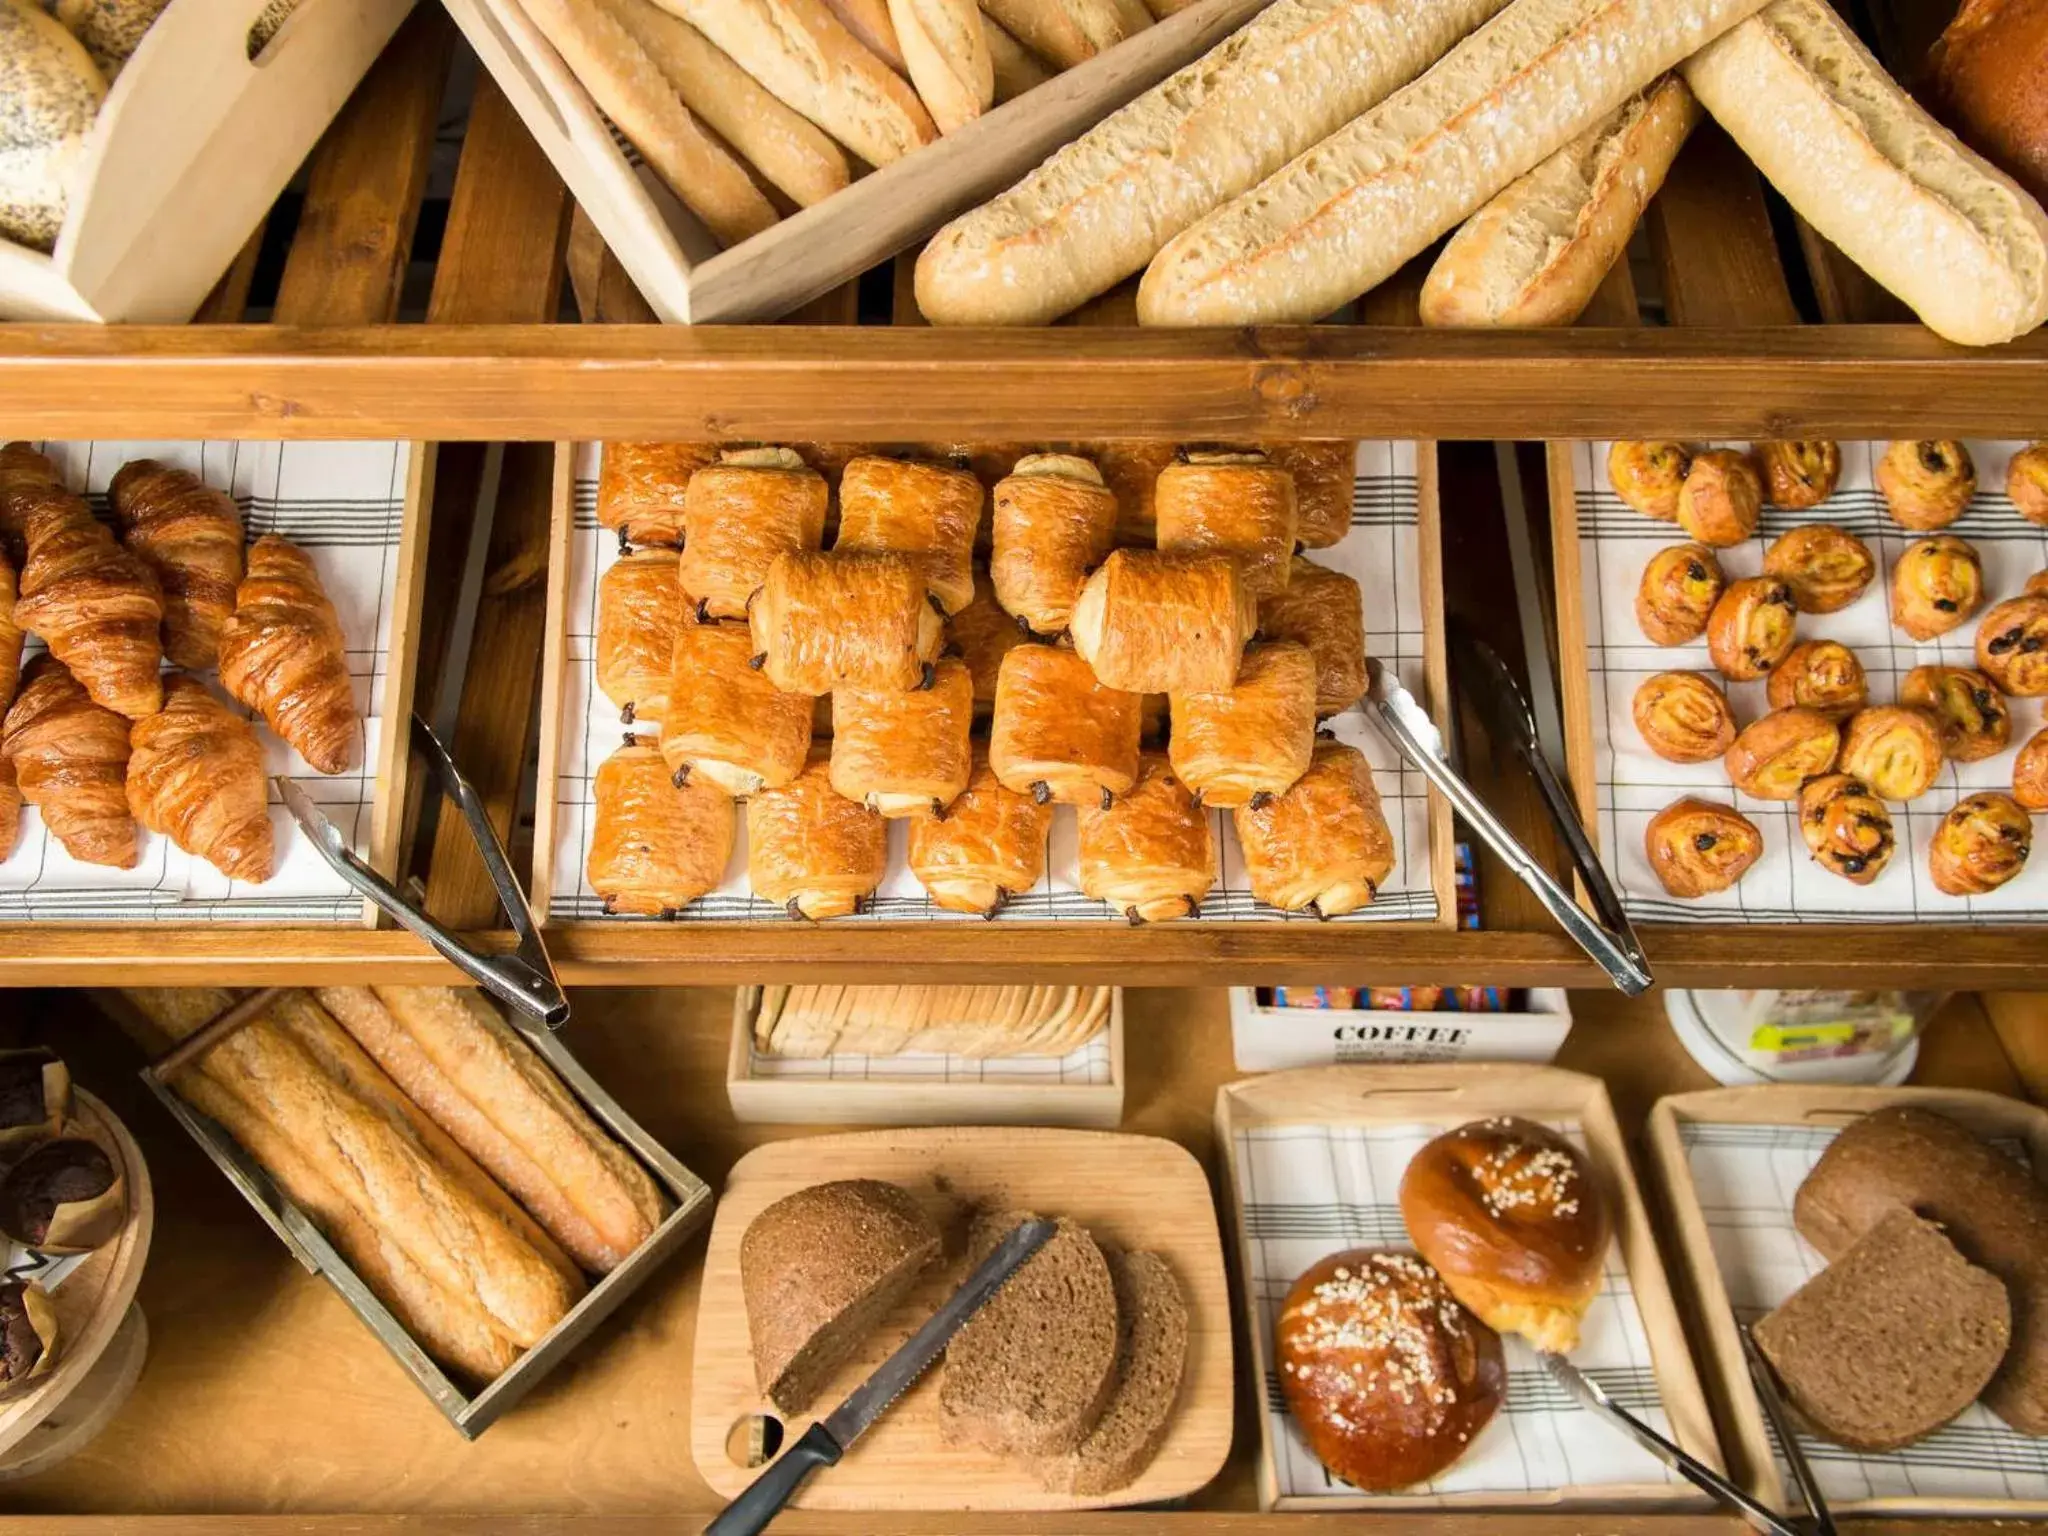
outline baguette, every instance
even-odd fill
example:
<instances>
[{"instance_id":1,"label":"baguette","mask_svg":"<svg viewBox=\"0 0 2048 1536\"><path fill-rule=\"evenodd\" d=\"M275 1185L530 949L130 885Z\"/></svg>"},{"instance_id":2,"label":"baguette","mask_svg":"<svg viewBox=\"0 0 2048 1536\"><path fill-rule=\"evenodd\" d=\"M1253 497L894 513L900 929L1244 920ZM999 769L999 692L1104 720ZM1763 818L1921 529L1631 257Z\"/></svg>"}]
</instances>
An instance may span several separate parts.
<instances>
[{"instance_id":1,"label":"baguette","mask_svg":"<svg viewBox=\"0 0 2048 1536\"><path fill-rule=\"evenodd\" d=\"M1652 80L1761 7L1760 0L1517 0L1417 80L1173 240L1152 262L1139 286L1138 313L1141 325L1224 325L1317 320L1380 283L1513 181L1590 129Z\"/></svg>"},{"instance_id":2,"label":"baguette","mask_svg":"<svg viewBox=\"0 0 2048 1536\"><path fill-rule=\"evenodd\" d=\"M1626 247L1643 213L1700 116L1698 104L1681 79L1669 75L1496 196L1453 236L1433 267L1419 297L1422 323L1441 327L1564 326L1577 321Z\"/></svg>"},{"instance_id":3,"label":"baguette","mask_svg":"<svg viewBox=\"0 0 2048 1536\"><path fill-rule=\"evenodd\" d=\"M907 62L901 47L887 0L824 0L834 15L860 43L900 75L907 75Z\"/></svg>"},{"instance_id":4,"label":"baguette","mask_svg":"<svg viewBox=\"0 0 2048 1536\"><path fill-rule=\"evenodd\" d=\"M943 228L920 256L915 291L924 316L934 324L1044 324L1140 271L1169 239L1415 77L1507 0L1280 0L1204 56L1147 92L1042 164L1008 192Z\"/></svg>"},{"instance_id":5,"label":"baguette","mask_svg":"<svg viewBox=\"0 0 2048 1536\"><path fill-rule=\"evenodd\" d=\"M912 82L941 133L951 132L981 115L993 105L995 88L994 70L981 17L974 0L890 0L890 11Z\"/></svg>"},{"instance_id":6,"label":"baguette","mask_svg":"<svg viewBox=\"0 0 2048 1536\"><path fill-rule=\"evenodd\" d=\"M1945 339L1965 345L1995 345L2032 330L2048 318L2048 215L2016 184L1938 125L1888 76L1831 8L1817 0L1777 0L1685 65L1684 75L1701 102L1803 217Z\"/></svg>"},{"instance_id":7,"label":"baguette","mask_svg":"<svg viewBox=\"0 0 2048 1536\"><path fill-rule=\"evenodd\" d=\"M1116 0L981 0L981 7L1028 49L1062 69L1071 68L1133 35L1130 20Z\"/></svg>"},{"instance_id":8,"label":"baguette","mask_svg":"<svg viewBox=\"0 0 2048 1536\"><path fill-rule=\"evenodd\" d=\"M991 17L984 14L982 18L987 49L991 57L995 103L1000 104L1019 96L1052 78L1053 71Z\"/></svg>"}]
</instances>

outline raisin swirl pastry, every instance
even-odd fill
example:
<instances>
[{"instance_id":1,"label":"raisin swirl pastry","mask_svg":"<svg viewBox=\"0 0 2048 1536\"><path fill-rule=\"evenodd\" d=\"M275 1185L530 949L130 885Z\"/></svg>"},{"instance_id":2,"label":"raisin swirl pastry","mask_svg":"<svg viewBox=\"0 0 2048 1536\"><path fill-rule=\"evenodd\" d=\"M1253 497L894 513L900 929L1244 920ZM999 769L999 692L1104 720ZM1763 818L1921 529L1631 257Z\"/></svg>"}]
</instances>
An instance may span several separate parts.
<instances>
[{"instance_id":1,"label":"raisin swirl pastry","mask_svg":"<svg viewBox=\"0 0 2048 1536\"><path fill-rule=\"evenodd\" d=\"M1929 856L1930 873L1937 889L1952 896L1984 895L2006 884L2022 872L2031 851L2032 826L2028 813L2011 797L2002 793L1985 792L1966 797L1942 820L1931 841Z\"/></svg>"},{"instance_id":2,"label":"raisin swirl pastry","mask_svg":"<svg viewBox=\"0 0 2048 1536\"><path fill-rule=\"evenodd\" d=\"M1974 547L1961 538L1941 535L1915 542L1898 557L1892 576L1892 615L1894 625L1917 642L1933 639L1964 624L1981 605L1984 597L1981 561Z\"/></svg>"},{"instance_id":3,"label":"raisin swirl pastry","mask_svg":"<svg viewBox=\"0 0 2048 1536\"><path fill-rule=\"evenodd\" d=\"M1688 797L1673 804L1651 820L1645 831L1646 854L1654 873L1669 894L1680 899L1694 899L1728 890L1755 864L1763 850L1762 836L1756 825L1728 806Z\"/></svg>"},{"instance_id":4,"label":"raisin swirl pastry","mask_svg":"<svg viewBox=\"0 0 2048 1536\"><path fill-rule=\"evenodd\" d=\"M1829 872L1858 885L1868 885L1879 877L1895 852L1896 840L1891 816L1884 803L1851 774L1833 773L1807 780L1799 795L1799 819L1803 838L1815 862Z\"/></svg>"},{"instance_id":5,"label":"raisin swirl pastry","mask_svg":"<svg viewBox=\"0 0 2048 1536\"><path fill-rule=\"evenodd\" d=\"M1839 446L1832 440L1781 440L1760 442L1755 449L1770 505L1789 511L1808 510L1826 501L1837 488L1842 470Z\"/></svg>"},{"instance_id":6,"label":"raisin swirl pastry","mask_svg":"<svg viewBox=\"0 0 2048 1536\"><path fill-rule=\"evenodd\" d=\"M1675 763L1698 763L1722 757L1736 740L1737 729L1733 712L1722 690L1702 673L1673 671L1654 675L1637 687L1632 704L1632 717L1645 742L1658 757Z\"/></svg>"},{"instance_id":7,"label":"raisin swirl pastry","mask_svg":"<svg viewBox=\"0 0 2048 1536\"><path fill-rule=\"evenodd\" d=\"M1838 641L1821 640L1798 643L1769 675L1766 697L1772 709L1801 707L1813 710L1840 722L1864 707L1869 697L1865 670L1853 651Z\"/></svg>"},{"instance_id":8,"label":"raisin swirl pastry","mask_svg":"<svg viewBox=\"0 0 2048 1536\"><path fill-rule=\"evenodd\" d=\"M1681 443L1666 441L1616 441L1609 450L1607 465L1609 480L1618 497L1634 510L1662 521L1676 521L1680 492L1692 461L1690 451Z\"/></svg>"},{"instance_id":9,"label":"raisin swirl pastry","mask_svg":"<svg viewBox=\"0 0 2048 1536\"><path fill-rule=\"evenodd\" d=\"M1833 769L1842 743L1840 729L1831 719L1815 711L1796 707L1774 711L1753 722L1739 734L1724 759L1730 780L1737 789L1761 799L1787 801L1796 798L1804 781Z\"/></svg>"},{"instance_id":10,"label":"raisin swirl pastry","mask_svg":"<svg viewBox=\"0 0 2048 1536\"><path fill-rule=\"evenodd\" d=\"M1892 441L1876 466L1876 481L1893 519L1904 528L1918 532L1931 532L1947 527L1963 515L1975 493L1978 478L1969 452L1960 441Z\"/></svg>"},{"instance_id":11,"label":"raisin swirl pastry","mask_svg":"<svg viewBox=\"0 0 2048 1536\"><path fill-rule=\"evenodd\" d=\"M1795 641L1796 609L1790 588L1782 581L1767 576L1738 580L1729 586L1714 606L1707 628L1709 654L1716 668L1733 682L1761 679L1787 657Z\"/></svg>"},{"instance_id":12,"label":"raisin swirl pastry","mask_svg":"<svg viewBox=\"0 0 2048 1536\"><path fill-rule=\"evenodd\" d=\"M1711 613L1726 588L1726 580L1714 552L1703 544L1688 543L1663 548L1646 564L1637 593L1635 611L1638 624L1646 638L1659 645L1671 646L1689 643L1705 633Z\"/></svg>"},{"instance_id":13,"label":"raisin swirl pastry","mask_svg":"<svg viewBox=\"0 0 2048 1536\"><path fill-rule=\"evenodd\" d=\"M1684 479L1677 505L1677 521L1693 539L1719 548L1741 544L1755 533L1762 511L1763 489L1755 464L1746 454L1731 450L1708 450L1695 457Z\"/></svg>"},{"instance_id":14,"label":"raisin swirl pastry","mask_svg":"<svg viewBox=\"0 0 2048 1536\"><path fill-rule=\"evenodd\" d=\"M2005 491L2021 516L2031 523L2048 528L2048 442L2036 442L2014 455L2008 467Z\"/></svg>"},{"instance_id":15,"label":"raisin swirl pastry","mask_svg":"<svg viewBox=\"0 0 2048 1536\"><path fill-rule=\"evenodd\" d=\"M1854 603L1868 587L1876 575L1876 561L1862 540L1833 524L1810 524L1790 531L1775 540L1765 555L1763 573L1784 581L1791 589L1800 612L1818 614L1836 612Z\"/></svg>"},{"instance_id":16,"label":"raisin swirl pastry","mask_svg":"<svg viewBox=\"0 0 2048 1536\"><path fill-rule=\"evenodd\" d=\"M1948 666L1928 665L1914 668L1900 684L1899 703L1925 711L1934 718L1941 733L1945 755L1952 761L1978 761L2002 753L2010 743L2011 725L2010 713L1990 678L1974 670Z\"/></svg>"},{"instance_id":17,"label":"raisin swirl pastry","mask_svg":"<svg viewBox=\"0 0 2048 1536\"><path fill-rule=\"evenodd\" d=\"M2048 568L2029 576L2023 590L2026 595L2039 595L2048 596Z\"/></svg>"},{"instance_id":18,"label":"raisin swirl pastry","mask_svg":"<svg viewBox=\"0 0 2048 1536\"><path fill-rule=\"evenodd\" d=\"M1838 767L1863 782L1885 801L1908 802L1927 792L1937 778L1946 760L1938 723L1923 710L1902 706L1874 706L1858 712L1844 727Z\"/></svg>"},{"instance_id":19,"label":"raisin swirl pastry","mask_svg":"<svg viewBox=\"0 0 2048 1536\"><path fill-rule=\"evenodd\" d=\"M1979 668L2007 694L2023 697L2048 695L2048 595L2030 593L1994 606L1985 616L1977 632L1975 651Z\"/></svg>"},{"instance_id":20,"label":"raisin swirl pastry","mask_svg":"<svg viewBox=\"0 0 2048 1536\"><path fill-rule=\"evenodd\" d=\"M2016 757L2013 772L2013 794L2016 801L2030 812L2048 813L2048 727L2033 736L2020 750Z\"/></svg>"}]
</instances>

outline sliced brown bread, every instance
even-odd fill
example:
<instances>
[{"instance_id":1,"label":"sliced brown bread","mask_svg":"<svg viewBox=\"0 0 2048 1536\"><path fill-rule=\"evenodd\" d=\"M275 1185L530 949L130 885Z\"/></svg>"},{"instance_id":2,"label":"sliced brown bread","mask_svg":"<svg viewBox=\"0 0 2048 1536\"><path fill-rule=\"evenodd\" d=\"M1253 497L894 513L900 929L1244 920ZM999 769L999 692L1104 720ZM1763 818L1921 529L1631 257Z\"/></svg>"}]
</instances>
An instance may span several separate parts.
<instances>
[{"instance_id":1,"label":"sliced brown bread","mask_svg":"<svg viewBox=\"0 0 2048 1536\"><path fill-rule=\"evenodd\" d=\"M1997 1368L2011 1341L2011 1311L2005 1287L1995 1276L1965 1260L1937 1227L1902 1208L1888 1215L1835 1261L1754 1326L1754 1338L1783 1384L1792 1406L1822 1437L1853 1449L1878 1452L1904 1446L1942 1427L1976 1399Z\"/></svg>"},{"instance_id":2,"label":"sliced brown bread","mask_svg":"<svg viewBox=\"0 0 2048 1536\"><path fill-rule=\"evenodd\" d=\"M1188 1356L1189 1318L1185 1298L1168 1263L1158 1254L1140 1252L1127 1255L1105 1250L1119 1311L1119 1344L1113 1393L1094 1427L1074 1451L1036 1461L1033 1468L1048 1491L1087 1496L1110 1492L1132 1484L1157 1453L1171 1420Z\"/></svg>"},{"instance_id":3,"label":"sliced brown bread","mask_svg":"<svg viewBox=\"0 0 2048 1536\"><path fill-rule=\"evenodd\" d=\"M946 1440L973 1443L1000 1454L1051 1456L1074 1450L1095 1425L1113 1389L1118 1343L1118 1305L1107 1262L1088 1231L1062 1218L1055 1234L956 1335L946 1354L940 1385L940 1421ZM970 1235L970 1253L977 1261L1029 1215L1019 1212L994 1212L977 1216Z\"/></svg>"},{"instance_id":4,"label":"sliced brown bread","mask_svg":"<svg viewBox=\"0 0 2048 1536\"><path fill-rule=\"evenodd\" d=\"M765 1208L748 1226L739 1245L741 1278L758 1387L786 1415L803 1411L837 1370L897 1304L941 1248L940 1232L914 1197L898 1186L878 1180L849 1180L806 1187Z\"/></svg>"}]
</instances>

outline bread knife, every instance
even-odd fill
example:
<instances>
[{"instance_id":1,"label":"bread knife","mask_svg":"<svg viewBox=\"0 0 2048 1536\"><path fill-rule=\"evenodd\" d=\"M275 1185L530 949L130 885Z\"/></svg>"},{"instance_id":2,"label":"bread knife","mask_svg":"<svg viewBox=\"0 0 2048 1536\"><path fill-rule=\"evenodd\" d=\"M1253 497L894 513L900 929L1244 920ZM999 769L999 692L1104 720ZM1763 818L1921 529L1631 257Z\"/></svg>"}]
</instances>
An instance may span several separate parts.
<instances>
[{"instance_id":1,"label":"bread knife","mask_svg":"<svg viewBox=\"0 0 2048 1536\"><path fill-rule=\"evenodd\" d=\"M1051 1219L1026 1220L1009 1234L937 1311L836 1409L813 1425L705 1528L704 1536L752 1536L766 1528L813 1471L836 1465L847 1451L936 1360L964 1324L987 1303L1018 1268L1043 1247L1057 1229Z\"/></svg>"}]
</instances>

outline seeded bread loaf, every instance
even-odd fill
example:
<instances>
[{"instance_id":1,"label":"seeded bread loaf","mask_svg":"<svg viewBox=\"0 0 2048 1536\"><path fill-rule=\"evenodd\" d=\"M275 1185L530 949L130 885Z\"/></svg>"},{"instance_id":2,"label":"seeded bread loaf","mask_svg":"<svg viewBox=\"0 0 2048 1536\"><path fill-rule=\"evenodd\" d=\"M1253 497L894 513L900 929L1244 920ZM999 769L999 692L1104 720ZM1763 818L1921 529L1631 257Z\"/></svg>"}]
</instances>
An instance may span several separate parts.
<instances>
[{"instance_id":1,"label":"seeded bread loaf","mask_svg":"<svg viewBox=\"0 0 2048 1536\"><path fill-rule=\"evenodd\" d=\"M1091 1497L1132 1484L1155 1456L1169 1428L1189 1352L1189 1318L1185 1298L1168 1263L1159 1254L1105 1251L1119 1313L1119 1338L1114 1389L1095 1426L1073 1451L1036 1462L1034 1468L1047 1490Z\"/></svg>"},{"instance_id":2,"label":"seeded bread loaf","mask_svg":"<svg viewBox=\"0 0 2048 1536\"><path fill-rule=\"evenodd\" d=\"M82 45L31 0L0 0L0 237L46 253L53 248L67 210L72 180L85 157L87 141L107 86Z\"/></svg>"}]
</instances>

